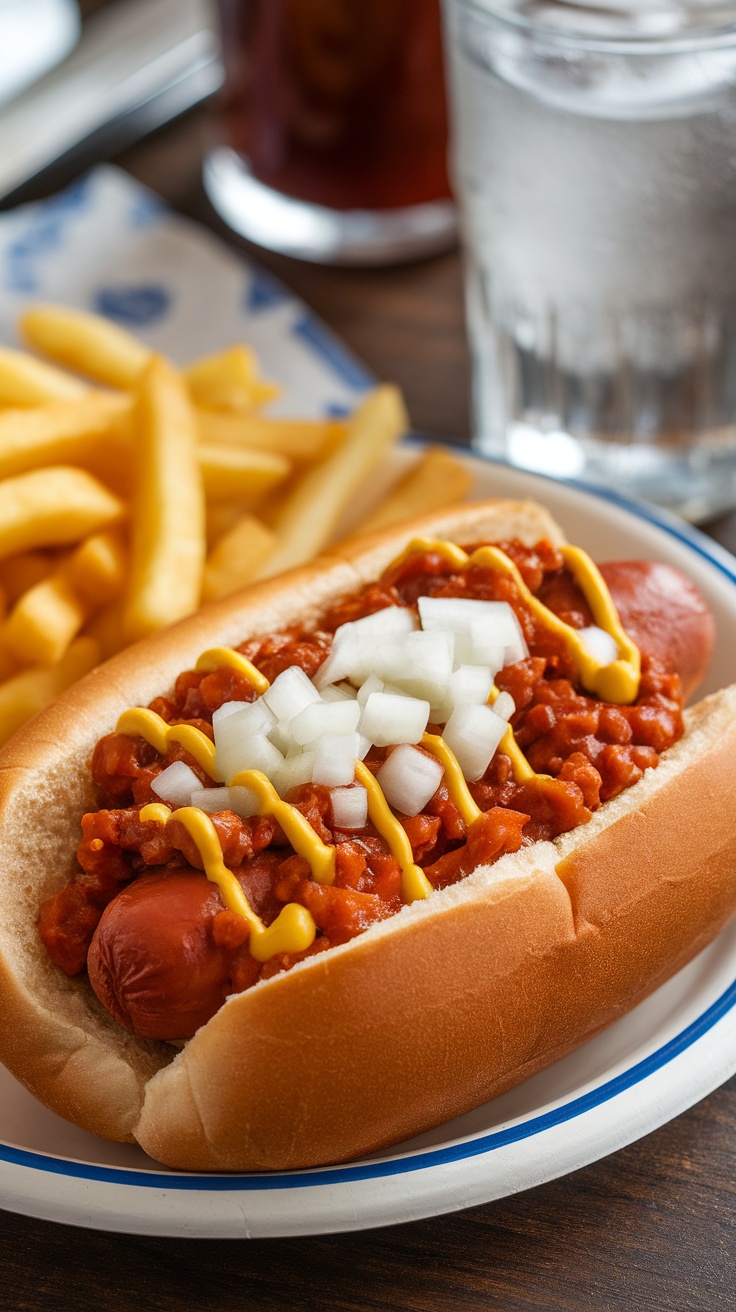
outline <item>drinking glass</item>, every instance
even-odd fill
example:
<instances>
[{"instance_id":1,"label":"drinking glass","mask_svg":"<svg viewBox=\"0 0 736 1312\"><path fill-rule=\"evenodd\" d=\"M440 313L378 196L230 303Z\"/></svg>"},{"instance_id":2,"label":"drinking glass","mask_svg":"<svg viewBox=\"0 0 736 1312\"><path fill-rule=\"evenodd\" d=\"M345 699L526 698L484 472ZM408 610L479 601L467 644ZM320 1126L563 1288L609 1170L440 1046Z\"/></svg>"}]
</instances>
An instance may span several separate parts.
<instances>
[{"instance_id":1,"label":"drinking glass","mask_svg":"<svg viewBox=\"0 0 736 1312\"><path fill-rule=\"evenodd\" d=\"M477 446L522 467L562 477L579 477L642 496L700 521L736 504L736 6L706 1L670 4L665 0L604 0L585 4L543 0L444 0L454 118L455 176L466 256L467 308L473 356Z\"/></svg>"},{"instance_id":2,"label":"drinking glass","mask_svg":"<svg viewBox=\"0 0 736 1312\"><path fill-rule=\"evenodd\" d=\"M333 263L384 263L431 254L454 243L457 225L447 177L447 120L439 0L219 0L225 77L222 105L226 143L210 153L205 165L205 184L211 201L232 228L261 245L303 258Z\"/></svg>"}]
</instances>

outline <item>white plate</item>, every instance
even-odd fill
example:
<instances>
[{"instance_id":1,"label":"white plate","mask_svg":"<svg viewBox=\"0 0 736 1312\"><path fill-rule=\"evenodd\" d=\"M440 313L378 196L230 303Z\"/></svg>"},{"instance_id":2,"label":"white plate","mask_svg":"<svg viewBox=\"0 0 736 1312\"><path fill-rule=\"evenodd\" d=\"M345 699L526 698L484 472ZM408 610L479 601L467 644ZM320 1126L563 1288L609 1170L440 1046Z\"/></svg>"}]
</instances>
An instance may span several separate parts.
<instances>
[{"instance_id":1,"label":"white plate","mask_svg":"<svg viewBox=\"0 0 736 1312\"><path fill-rule=\"evenodd\" d=\"M512 1092L424 1136L357 1163L339 1167L269 1175L201 1175L171 1172L154 1164L136 1147L107 1144L71 1126L41 1107L0 1067L0 1207L78 1225L125 1232L192 1237L258 1237L335 1232L405 1221L466 1207L517 1192L590 1163L658 1127L709 1093L736 1071L736 924L664 987L605 1033ZM600 559L653 557L679 565L697 583L715 612L720 640L706 691L732 680L731 654L736 648L736 560L693 529L648 508L631 506L616 497L562 485L468 456L476 478L475 496L537 496L551 508L571 539ZM397 453L383 480L386 484L415 456L410 448Z\"/></svg>"}]
</instances>

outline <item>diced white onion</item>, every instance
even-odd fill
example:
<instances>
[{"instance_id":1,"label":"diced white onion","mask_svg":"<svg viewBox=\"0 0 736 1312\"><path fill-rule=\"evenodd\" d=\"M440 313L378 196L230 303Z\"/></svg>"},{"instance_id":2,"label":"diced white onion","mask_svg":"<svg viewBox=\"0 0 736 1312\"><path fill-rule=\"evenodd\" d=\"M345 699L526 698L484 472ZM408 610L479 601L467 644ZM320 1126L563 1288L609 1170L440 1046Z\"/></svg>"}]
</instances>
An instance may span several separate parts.
<instances>
[{"instance_id":1,"label":"diced white onion","mask_svg":"<svg viewBox=\"0 0 736 1312\"><path fill-rule=\"evenodd\" d=\"M610 664L617 660L619 656L618 645L613 637L605 630L594 625L578 630L578 635L591 655L603 666Z\"/></svg>"},{"instance_id":2,"label":"diced white onion","mask_svg":"<svg viewBox=\"0 0 736 1312\"><path fill-rule=\"evenodd\" d=\"M358 755L359 736L356 732L342 735L327 735L319 739L315 745L312 779L314 783L330 787L339 786L346 786L353 783L355 775L355 761Z\"/></svg>"},{"instance_id":3,"label":"diced white onion","mask_svg":"<svg viewBox=\"0 0 736 1312\"><path fill-rule=\"evenodd\" d=\"M360 725L360 732L378 746L385 746L403 743L417 743L426 729L429 717L430 701L386 693L374 693L367 699Z\"/></svg>"},{"instance_id":4,"label":"diced white onion","mask_svg":"<svg viewBox=\"0 0 736 1312\"><path fill-rule=\"evenodd\" d=\"M371 674L361 685L357 693L357 699L359 704L363 707L371 694L375 692L380 692L384 691L384 683L377 675Z\"/></svg>"},{"instance_id":5,"label":"diced white onion","mask_svg":"<svg viewBox=\"0 0 736 1312\"><path fill-rule=\"evenodd\" d=\"M321 696L322 702L335 702L356 700L357 695L356 690L351 685L344 683L339 684L332 684L323 689Z\"/></svg>"},{"instance_id":6,"label":"diced white onion","mask_svg":"<svg viewBox=\"0 0 736 1312\"><path fill-rule=\"evenodd\" d=\"M272 780L279 794L283 797L293 788L312 782L315 755L313 751L303 751L287 756L283 763L273 775Z\"/></svg>"},{"instance_id":7,"label":"diced white onion","mask_svg":"<svg viewBox=\"0 0 736 1312\"><path fill-rule=\"evenodd\" d=\"M440 785L443 774L443 768L439 761L422 753L412 746L400 745L393 750L379 770L376 777L390 806L407 816L414 816L423 810Z\"/></svg>"},{"instance_id":8,"label":"diced white onion","mask_svg":"<svg viewBox=\"0 0 736 1312\"><path fill-rule=\"evenodd\" d=\"M242 818L247 818L258 814L259 808L255 793L250 789L242 786L226 787L200 789L193 791L190 804L211 814L227 810L231 811Z\"/></svg>"},{"instance_id":9,"label":"diced white onion","mask_svg":"<svg viewBox=\"0 0 736 1312\"><path fill-rule=\"evenodd\" d=\"M364 828L367 824L368 814L368 797L367 790L361 785L355 785L351 787L338 787L331 790L331 801L334 826L339 829L351 830Z\"/></svg>"},{"instance_id":10,"label":"diced white onion","mask_svg":"<svg viewBox=\"0 0 736 1312\"><path fill-rule=\"evenodd\" d=\"M298 750L298 746L295 742L287 724L277 723L274 727L267 735L269 741L273 743L285 757L293 753Z\"/></svg>"},{"instance_id":11,"label":"diced white onion","mask_svg":"<svg viewBox=\"0 0 736 1312\"><path fill-rule=\"evenodd\" d=\"M266 742L266 734L273 730L276 724L275 716L260 698L256 702L242 704L238 710L213 722L216 752L216 772L218 780L228 783L238 769L257 768L267 770L267 766L252 764L248 756L246 763L240 764L241 759L247 757L247 744L252 738L266 743L265 758L275 764L281 759L281 754L274 745ZM278 758L272 756L275 751Z\"/></svg>"},{"instance_id":12,"label":"diced white onion","mask_svg":"<svg viewBox=\"0 0 736 1312\"><path fill-rule=\"evenodd\" d=\"M440 711L438 722L443 723L458 705L482 705L486 703L493 686L493 676L488 666L462 665L450 675L447 698L444 707ZM436 718L433 711L432 719Z\"/></svg>"},{"instance_id":13,"label":"diced white onion","mask_svg":"<svg viewBox=\"0 0 736 1312\"><path fill-rule=\"evenodd\" d=\"M492 708L495 714L507 722L516 710L515 702L511 694L506 691L501 691L493 703Z\"/></svg>"},{"instance_id":14,"label":"diced white onion","mask_svg":"<svg viewBox=\"0 0 736 1312\"><path fill-rule=\"evenodd\" d=\"M162 771L151 783L151 788L154 793L163 800L177 806L186 806L191 804L192 791L201 789L201 782L192 769L182 761L175 761Z\"/></svg>"},{"instance_id":15,"label":"diced white onion","mask_svg":"<svg viewBox=\"0 0 736 1312\"><path fill-rule=\"evenodd\" d=\"M456 664L489 664L495 673L503 666L525 658L529 654L518 619L509 603L460 598L419 597L418 606L423 630L448 630L456 635ZM498 648L503 648L502 664L496 665Z\"/></svg>"},{"instance_id":16,"label":"diced white onion","mask_svg":"<svg viewBox=\"0 0 736 1312\"><path fill-rule=\"evenodd\" d=\"M347 734L354 732L357 728L361 712L357 700L345 700L324 703L319 699L315 703L304 708L289 724L289 730L296 742L301 745L311 744L324 735Z\"/></svg>"},{"instance_id":17,"label":"diced white onion","mask_svg":"<svg viewBox=\"0 0 736 1312\"><path fill-rule=\"evenodd\" d=\"M297 665L288 668L278 675L271 685L263 695L262 700L269 708L280 722L288 722L307 706L319 701L319 693L303 670Z\"/></svg>"},{"instance_id":18,"label":"diced white onion","mask_svg":"<svg viewBox=\"0 0 736 1312\"><path fill-rule=\"evenodd\" d=\"M346 623L335 631L330 654L314 676L314 684L320 690L328 685L347 678L359 683L370 674L372 669L366 646L366 640L391 634L402 635L418 628L418 620L412 609L405 607L387 607L359 620Z\"/></svg>"},{"instance_id":19,"label":"diced white onion","mask_svg":"<svg viewBox=\"0 0 736 1312\"><path fill-rule=\"evenodd\" d=\"M230 751L233 745L254 734L267 735L276 725L276 718L261 698L252 703L241 703L237 711L221 716L217 712L213 718L214 738L217 753Z\"/></svg>"},{"instance_id":20,"label":"diced white onion","mask_svg":"<svg viewBox=\"0 0 736 1312\"><path fill-rule=\"evenodd\" d=\"M262 772L271 778L274 772L283 764L284 758L281 752L262 734L254 734L238 739L223 749L218 748L216 756L216 766L218 778L229 784L233 777L242 770L254 769Z\"/></svg>"},{"instance_id":21,"label":"diced white onion","mask_svg":"<svg viewBox=\"0 0 736 1312\"><path fill-rule=\"evenodd\" d=\"M247 703L242 701L230 701L223 704L213 712L212 719L213 728L222 720L235 713L242 710Z\"/></svg>"},{"instance_id":22,"label":"diced white onion","mask_svg":"<svg viewBox=\"0 0 736 1312\"><path fill-rule=\"evenodd\" d=\"M480 779L485 772L508 727L506 721L496 714L490 706L457 706L446 725L443 736L447 745L456 757L466 779L472 781Z\"/></svg>"}]
</instances>

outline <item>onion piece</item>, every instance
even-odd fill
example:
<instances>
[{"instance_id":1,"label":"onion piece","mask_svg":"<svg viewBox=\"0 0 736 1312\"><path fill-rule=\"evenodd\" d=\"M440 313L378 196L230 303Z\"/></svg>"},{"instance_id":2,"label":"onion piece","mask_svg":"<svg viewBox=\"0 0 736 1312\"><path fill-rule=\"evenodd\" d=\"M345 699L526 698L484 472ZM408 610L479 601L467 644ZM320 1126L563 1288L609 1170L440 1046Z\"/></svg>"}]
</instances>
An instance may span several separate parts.
<instances>
[{"instance_id":1,"label":"onion piece","mask_svg":"<svg viewBox=\"0 0 736 1312\"><path fill-rule=\"evenodd\" d=\"M312 777L313 782L330 787L337 786L346 786L354 782L355 774L355 761L358 756L359 744L359 736L356 732L340 735L326 735L316 741Z\"/></svg>"},{"instance_id":2,"label":"onion piece","mask_svg":"<svg viewBox=\"0 0 736 1312\"><path fill-rule=\"evenodd\" d=\"M343 683L338 684L331 684L323 689L320 695L323 702L331 703L329 702L349 701L356 700L357 696L356 689L349 684Z\"/></svg>"},{"instance_id":3,"label":"onion piece","mask_svg":"<svg viewBox=\"0 0 736 1312\"><path fill-rule=\"evenodd\" d=\"M491 707L463 705L456 708L445 726L443 737L447 745L456 757L466 779L471 782L482 778L508 727L507 722L495 713Z\"/></svg>"},{"instance_id":4,"label":"onion piece","mask_svg":"<svg viewBox=\"0 0 736 1312\"><path fill-rule=\"evenodd\" d=\"M515 703L511 693L502 690L492 704L492 708L495 714L506 721L513 715L516 709Z\"/></svg>"},{"instance_id":5,"label":"onion piece","mask_svg":"<svg viewBox=\"0 0 736 1312\"><path fill-rule=\"evenodd\" d=\"M419 622L412 609L407 607L392 606L338 627L333 636L331 651L322 666L317 670L313 681L318 690L347 678L359 683L373 671L366 640L389 635L404 635L418 628Z\"/></svg>"},{"instance_id":6,"label":"onion piece","mask_svg":"<svg viewBox=\"0 0 736 1312\"><path fill-rule=\"evenodd\" d=\"M365 828L368 820L368 797L367 790L361 784L352 786L332 788L330 794L332 809L333 824L337 829L354 830Z\"/></svg>"},{"instance_id":7,"label":"onion piece","mask_svg":"<svg viewBox=\"0 0 736 1312\"><path fill-rule=\"evenodd\" d=\"M423 810L440 785L444 771L440 762L409 745L405 744L395 747L379 770L376 777L390 806L406 816L415 816Z\"/></svg>"},{"instance_id":8,"label":"onion piece","mask_svg":"<svg viewBox=\"0 0 736 1312\"><path fill-rule=\"evenodd\" d=\"M488 664L495 673L504 666L525 658L529 654L518 619L509 603L476 599L419 597L418 605L422 626L425 631L449 629L456 637L456 664ZM497 664L499 648L503 649L501 664Z\"/></svg>"},{"instance_id":9,"label":"onion piece","mask_svg":"<svg viewBox=\"0 0 736 1312\"><path fill-rule=\"evenodd\" d=\"M401 695L385 693L372 693L366 702L360 725L360 732L378 746L386 746L404 743L418 743L426 728L429 718L430 706L429 701Z\"/></svg>"},{"instance_id":10,"label":"onion piece","mask_svg":"<svg viewBox=\"0 0 736 1312\"><path fill-rule=\"evenodd\" d=\"M258 799L252 789L241 786L234 787L200 788L192 793L191 800L191 805L211 814L228 810L244 819L257 815L259 811Z\"/></svg>"},{"instance_id":11,"label":"onion piece","mask_svg":"<svg viewBox=\"0 0 736 1312\"><path fill-rule=\"evenodd\" d=\"M319 693L301 667L294 665L284 670L263 694L262 700L280 722L288 722L307 706L320 700Z\"/></svg>"},{"instance_id":12,"label":"onion piece","mask_svg":"<svg viewBox=\"0 0 736 1312\"><path fill-rule=\"evenodd\" d=\"M287 756L281 766L273 773L272 782L282 798L293 788L312 782L315 753L311 751L297 751Z\"/></svg>"},{"instance_id":13,"label":"onion piece","mask_svg":"<svg viewBox=\"0 0 736 1312\"><path fill-rule=\"evenodd\" d=\"M166 767L151 783L151 790L163 800L175 806L186 806L191 804L192 791L201 789L201 781L191 768L182 761L178 760Z\"/></svg>"},{"instance_id":14,"label":"onion piece","mask_svg":"<svg viewBox=\"0 0 736 1312\"><path fill-rule=\"evenodd\" d=\"M357 700L341 700L337 702L324 702L320 700L304 708L289 724L289 730L297 744L304 745L311 744L324 735L347 734L354 732L357 728L361 713Z\"/></svg>"},{"instance_id":15,"label":"onion piece","mask_svg":"<svg viewBox=\"0 0 736 1312\"><path fill-rule=\"evenodd\" d=\"M577 631L578 636L594 659L604 666L611 664L619 658L619 648L614 638L605 630L595 625L591 625Z\"/></svg>"},{"instance_id":16,"label":"onion piece","mask_svg":"<svg viewBox=\"0 0 736 1312\"><path fill-rule=\"evenodd\" d=\"M229 701L221 705L218 709L213 712L212 719L213 728L222 720L235 713L243 709L245 705L249 704L242 701Z\"/></svg>"},{"instance_id":17,"label":"onion piece","mask_svg":"<svg viewBox=\"0 0 736 1312\"><path fill-rule=\"evenodd\" d=\"M250 769L259 770L271 778L276 770L283 765L284 756L272 742L263 734L252 734L229 743L226 748L218 749L216 755L217 777L227 783L240 771Z\"/></svg>"}]
</instances>

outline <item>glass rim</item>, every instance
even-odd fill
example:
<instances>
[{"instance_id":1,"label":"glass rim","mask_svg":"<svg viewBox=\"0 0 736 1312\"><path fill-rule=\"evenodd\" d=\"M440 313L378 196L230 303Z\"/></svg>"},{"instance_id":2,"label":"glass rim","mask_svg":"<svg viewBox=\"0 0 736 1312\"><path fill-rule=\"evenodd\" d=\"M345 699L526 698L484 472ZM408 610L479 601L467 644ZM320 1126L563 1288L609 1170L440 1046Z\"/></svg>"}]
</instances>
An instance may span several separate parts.
<instances>
[{"instance_id":1,"label":"glass rim","mask_svg":"<svg viewBox=\"0 0 736 1312\"><path fill-rule=\"evenodd\" d=\"M444 0L447 6L471 12L481 20L502 25L531 37L538 37L556 46L604 52L647 55L684 53L708 49L726 48L736 45L736 3L714 4L712 0L691 0L681 4L656 1L645 6L596 0ZM568 25L553 21L552 14L572 20ZM648 31L640 25L643 14L651 19ZM624 30L627 18L631 24L630 32ZM708 23L708 14L719 20ZM580 21L575 23L575 15L580 14ZM610 30L602 30L607 22Z\"/></svg>"}]
</instances>

